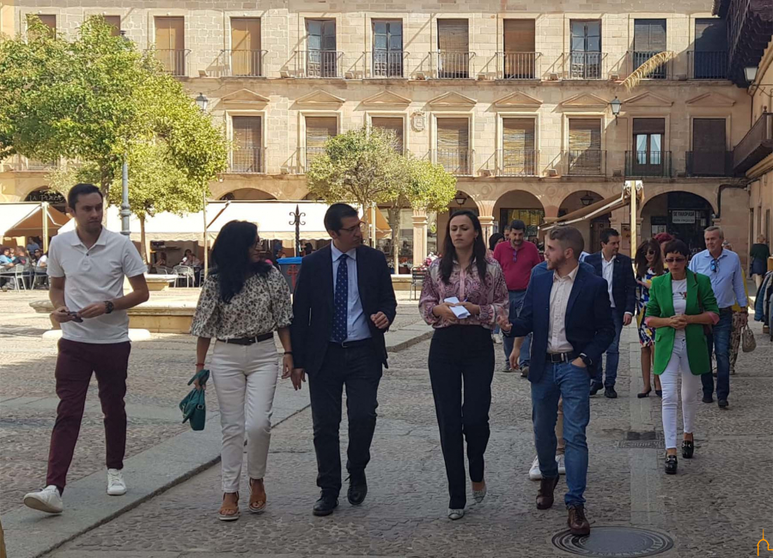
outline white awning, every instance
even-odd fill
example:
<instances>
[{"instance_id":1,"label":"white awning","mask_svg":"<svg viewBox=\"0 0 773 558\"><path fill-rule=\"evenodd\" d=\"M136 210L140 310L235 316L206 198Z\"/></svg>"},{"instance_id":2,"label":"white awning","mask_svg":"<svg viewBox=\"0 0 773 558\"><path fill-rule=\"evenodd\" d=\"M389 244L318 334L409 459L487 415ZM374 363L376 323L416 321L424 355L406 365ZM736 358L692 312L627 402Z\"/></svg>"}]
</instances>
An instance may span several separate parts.
<instances>
[{"instance_id":1,"label":"white awning","mask_svg":"<svg viewBox=\"0 0 773 558\"><path fill-rule=\"evenodd\" d=\"M5 236L37 236L42 235L43 225L42 215L37 214L42 210L42 202L19 202L17 203L0 203L0 240ZM49 234L55 234L57 230L68 222L68 217L57 210L49 206L48 215Z\"/></svg>"}]
</instances>

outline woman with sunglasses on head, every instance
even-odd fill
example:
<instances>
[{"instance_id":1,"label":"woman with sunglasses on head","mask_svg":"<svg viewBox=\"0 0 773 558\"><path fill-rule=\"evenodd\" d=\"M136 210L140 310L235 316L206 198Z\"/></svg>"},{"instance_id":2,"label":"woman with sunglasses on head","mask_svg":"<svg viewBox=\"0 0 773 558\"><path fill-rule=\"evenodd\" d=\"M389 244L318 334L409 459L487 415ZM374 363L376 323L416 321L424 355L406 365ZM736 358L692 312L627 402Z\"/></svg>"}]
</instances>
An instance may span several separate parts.
<instances>
[{"instance_id":1,"label":"woman with sunglasses on head","mask_svg":"<svg viewBox=\"0 0 773 558\"><path fill-rule=\"evenodd\" d=\"M198 337L196 372L204 368L206 355L213 338L217 340L209 366L218 399L221 418L222 440L221 456L223 500L217 517L223 521L233 521L239 518L239 489L244 448L245 430L247 437L247 462L250 489L249 510L254 513L263 512L266 506L266 494L263 481L269 448L272 410L278 374L278 361L273 332L277 331L284 350L282 378L290 377L293 364L289 325L293 319L289 287L279 271L261 257L258 232L255 224L242 221L231 221L222 228L212 250L213 267L205 280L191 326L191 334ZM203 389L196 379L195 388Z\"/></svg>"},{"instance_id":2,"label":"woman with sunglasses on head","mask_svg":"<svg viewBox=\"0 0 773 558\"><path fill-rule=\"evenodd\" d=\"M666 448L665 469L666 474L677 474L677 396L678 377L682 376L682 387L681 392L684 434L682 446L682 456L687 459L692 458L694 451L693 426L698 403L698 392L701 388L700 375L711 372L705 326L710 326L719 322L719 311L710 280L707 276L687 270L687 261L690 253L686 244L678 239L665 244L665 260L669 273L653 279L644 323L656 331L655 343L658 348L654 361L654 373L660 376L663 390L662 417Z\"/></svg>"},{"instance_id":3,"label":"woman with sunglasses on head","mask_svg":"<svg viewBox=\"0 0 773 558\"><path fill-rule=\"evenodd\" d=\"M495 363L491 334L498 315L507 318L509 304L507 288L503 272L496 260L487 255L480 222L474 212L463 210L453 214L447 226L442 257L431 264L425 280L419 306L425 321L435 328L429 352L429 370L449 487L450 499L448 517L453 520L461 519L465 514L466 494L464 443L466 438L472 493L476 502L483 502L487 489L484 477L484 455L490 434L488 415L491 401L491 387ZM448 301L455 298L460 302Z\"/></svg>"},{"instance_id":4,"label":"woman with sunglasses on head","mask_svg":"<svg viewBox=\"0 0 773 558\"><path fill-rule=\"evenodd\" d=\"M653 278L662 275L664 271L660 245L653 238L643 242L636 251L635 260L635 266L637 287L636 292L636 302L638 331L641 345L641 363L644 391L638 394L638 398L647 397L652 390L651 383L651 371L655 348L654 345L655 331L644 323L644 317L649 299L649 291ZM661 397L662 393L659 376L655 375L655 387L656 395Z\"/></svg>"}]
</instances>

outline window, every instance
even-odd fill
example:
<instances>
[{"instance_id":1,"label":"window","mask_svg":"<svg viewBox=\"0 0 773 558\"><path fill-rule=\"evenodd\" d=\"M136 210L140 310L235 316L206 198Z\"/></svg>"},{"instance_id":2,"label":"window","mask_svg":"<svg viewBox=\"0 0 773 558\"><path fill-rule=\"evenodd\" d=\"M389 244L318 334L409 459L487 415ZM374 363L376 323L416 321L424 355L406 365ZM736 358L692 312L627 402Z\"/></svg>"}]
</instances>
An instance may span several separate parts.
<instances>
[{"instance_id":1,"label":"window","mask_svg":"<svg viewBox=\"0 0 773 558\"><path fill-rule=\"evenodd\" d=\"M315 157L325 152L325 144L328 139L337 135L337 117L311 117L307 116L305 119L306 125L306 163L307 167Z\"/></svg>"},{"instance_id":2,"label":"window","mask_svg":"<svg viewBox=\"0 0 773 558\"><path fill-rule=\"evenodd\" d=\"M258 116L233 116L232 121L234 149L232 155L231 168L233 172L254 173L263 172L262 118Z\"/></svg>"},{"instance_id":3,"label":"window","mask_svg":"<svg viewBox=\"0 0 773 558\"><path fill-rule=\"evenodd\" d=\"M536 75L535 30L535 21L528 19L506 19L504 23L504 79L534 79Z\"/></svg>"},{"instance_id":4,"label":"window","mask_svg":"<svg viewBox=\"0 0 773 558\"><path fill-rule=\"evenodd\" d=\"M536 174L535 127L535 119L527 118L503 118L502 152L500 171L500 175L507 176L532 176Z\"/></svg>"},{"instance_id":5,"label":"window","mask_svg":"<svg viewBox=\"0 0 773 558\"><path fill-rule=\"evenodd\" d=\"M396 137L396 143L395 148L397 152L402 154L404 151L404 121L402 117L371 117L371 123L372 127L392 131Z\"/></svg>"},{"instance_id":6,"label":"window","mask_svg":"<svg viewBox=\"0 0 773 558\"><path fill-rule=\"evenodd\" d=\"M403 77L403 45L402 20L373 20L373 50L372 77Z\"/></svg>"},{"instance_id":7,"label":"window","mask_svg":"<svg viewBox=\"0 0 773 558\"><path fill-rule=\"evenodd\" d=\"M308 48L306 56L306 68L308 77L338 77L338 62L336 48L336 20L306 20L307 30L307 42Z\"/></svg>"},{"instance_id":8,"label":"window","mask_svg":"<svg viewBox=\"0 0 773 558\"><path fill-rule=\"evenodd\" d=\"M108 16L103 16L105 23L111 27L111 36L120 36L121 26L121 16L116 16L106 15Z\"/></svg>"},{"instance_id":9,"label":"window","mask_svg":"<svg viewBox=\"0 0 773 558\"><path fill-rule=\"evenodd\" d=\"M441 165L449 172L460 175L471 175L471 153L469 147L469 120L465 118L437 118L437 139L436 162Z\"/></svg>"},{"instance_id":10,"label":"window","mask_svg":"<svg viewBox=\"0 0 773 558\"><path fill-rule=\"evenodd\" d=\"M688 173L695 176L725 176L727 155L726 148L726 121L722 118L695 118L693 122L693 135L692 140L693 150L691 155L688 159L689 168Z\"/></svg>"},{"instance_id":11,"label":"window","mask_svg":"<svg viewBox=\"0 0 773 558\"><path fill-rule=\"evenodd\" d=\"M633 123L633 151L628 160L626 175L637 176L667 176L666 171L670 165L668 154L663 151L663 145L665 133L665 119L651 118L634 118Z\"/></svg>"},{"instance_id":12,"label":"window","mask_svg":"<svg viewBox=\"0 0 773 558\"><path fill-rule=\"evenodd\" d=\"M666 19L637 19L634 23L634 48L632 64L632 70L634 70L655 55L666 50ZM647 77L651 79L665 79L667 76L667 65L663 65L650 73Z\"/></svg>"},{"instance_id":13,"label":"window","mask_svg":"<svg viewBox=\"0 0 773 558\"><path fill-rule=\"evenodd\" d=\"M603 154L601 150L601 121L597 119L588 119L570 118L569 123L569 150L568 154L569 174L601 174L603 158Z\"/></svg>"},{"instance_id":14,"label":"window","mask_svg":"<svg viewBox=\"0 0 773 558\"><path fill-rule=\"evenodd\" d=\"M27 14L27 23L29 28L30 23L35 20L35 18L39 19L42 24L49 28L51 37L54 37L56 33L56 15L32 14Z\"/></svg>"},{"instance_id":15,"label":"window","mask_svg":"<svg viewBox=\"0 0 773 558\"><path fill-rule=\"evenodd\" d=\"M470 57L469 48L468 19L439 19L437 23L438 27L438 44L437 77L445 79L460 79L469 77L469 61Z\"/></svg>"},{"instance_id":16,"label":"window","mask_svg":"<svg viewBox=\"0 0 773 558\"><path fill-rule=\"evenodd\" d=\"M231 18L231 76L261 76L262 65L261 54L261 20L257 18Z\"/></svg>"},{"instance_id":17,"label":"window","mask_svg":"<svg viewBox=\"0 0 773 558\"><path fill-rule=\"evenodd\" d=\"M569 55L570 66L568 75L572 79L600 79L602 75L601 30L601 22L597 20L586 21L574 19L571 23L571 51Z\"/></svg>"},{"instance_id":18,"label":"window","mask_svg":"<svg viewBox=\"0 0 773 558\"><path fill-rule=\"evenodd\" d=\"M184 34L184 18L180 17L155 17L155 42L156 54L161 63L166 70L176 76L182 76L186 75L185 67L186 57Z\"/></svg>"},{"instance_id":19,"label":"window","mask_svg":"<svg viewBox=\"0 0 773 558\"><path fill-rule=\"evenodd\" d=\"M723 79L727 77L728 56L727 49L727 35L725 21L720 19L695 19L695 39L692 63L692 77L696 79Z\"/></svg>"}]
</instances>

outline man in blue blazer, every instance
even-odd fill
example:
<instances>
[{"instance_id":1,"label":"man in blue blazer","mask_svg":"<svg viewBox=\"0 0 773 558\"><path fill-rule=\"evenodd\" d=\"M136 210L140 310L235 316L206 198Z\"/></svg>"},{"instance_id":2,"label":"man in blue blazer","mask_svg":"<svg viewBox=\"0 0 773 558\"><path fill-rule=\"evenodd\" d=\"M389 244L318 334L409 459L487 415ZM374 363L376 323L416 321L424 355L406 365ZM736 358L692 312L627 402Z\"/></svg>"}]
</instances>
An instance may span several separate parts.
<instances>
[{"instance_id":1,"label":"man in blue blazer","mask_svg":"<svg viewBox=\"0 0 773 558\"><path fill-rule=\"evenodd\" d=\"M342 485L339 433L342 409L342 390L346 387L349 436L347 468L350 482L347 497L351 505L361 505L367 493L365 469L370 459L370 448L376 424L377 390L387 358L384 335L395 317L397 304L385 257L382 252L362 245L362 223L356 210L347 204L333 204L325 215L325 227L333 240L331 245L304 257L295 291L293 305L294 318L291 330L296 368L292 374L293 386L299 390L308 372L314 434L314 443L318 467L317 485L321 490L321 496L312 509L315 516L331 515L338 504L338 496Z\"/></svg>"},{"instance_id":2,"label":"man in blue blazer","mask_svg":"<svg viewBox=\"0 0 773 558\"><path fill-rule=\"evenodd\" d=\"M614 388L617 375L619 360L619 342L623 326L631 324L635 309L637 284L634 276L631 258L619 253L621 239L620 234L617 230L609 228L601 232L601 251L587 256L584 261L595 269L596 275L605 279L608 284L608 289L615 329L615 336L606 352L606 379L601 361L599 361L595 376L591 383L590 394L594 395L604 386L604 396L610 398L617 398L617 393Z\"/></svg>"},{"instance_id":3,"label":"man in blue blazer","mask_svg":"<svg viewBox=\"0 0 773 558\"><path fill-rule=\"evenodd\" d=\"M588 464L588 451L585 431L590 419L590 398L588 380L615 334L606 283L577 261L584 245L582 234L574 227L564 226L551 229L546 240L545 256L549 273L534 272L526 294L520 317L510 316L511 323L500 319L500 325L510 336L521 337L533 332L531 365L528 378L531 385L535 441L542 478L537 498L537 509L549 509L555 500L553 495L559 476L555 458L557 442L555 431L559 398L563 400L566 477L568 488L565 501L568 511L568 525L573 535L582 536L589 534L590 526L584 511L586 481Z\"/></svg>"}]
</instances>

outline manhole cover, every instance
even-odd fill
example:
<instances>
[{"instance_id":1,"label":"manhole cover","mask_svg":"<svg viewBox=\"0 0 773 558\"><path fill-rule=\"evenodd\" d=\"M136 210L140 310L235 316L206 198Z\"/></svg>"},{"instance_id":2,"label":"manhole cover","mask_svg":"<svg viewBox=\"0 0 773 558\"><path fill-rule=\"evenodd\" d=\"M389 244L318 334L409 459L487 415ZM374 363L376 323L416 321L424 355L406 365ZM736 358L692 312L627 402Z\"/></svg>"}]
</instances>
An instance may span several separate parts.
<instances>
[{"instance_id":1,"label":"manhole cover","mask_svg":"<svg viewBox=\"0 0 773 558\"><path fill-rule=\"evenodd\" d=\"M632 527L614 526L592 527L590 537L578 537L571 534L568 530L555 535L552 540L553 544L558 548L569 553L582 556L597 557L646 557L658 555L673 548L674 544L672 539L667 535L654 531Z\"/></svg>"}]
</instances>

